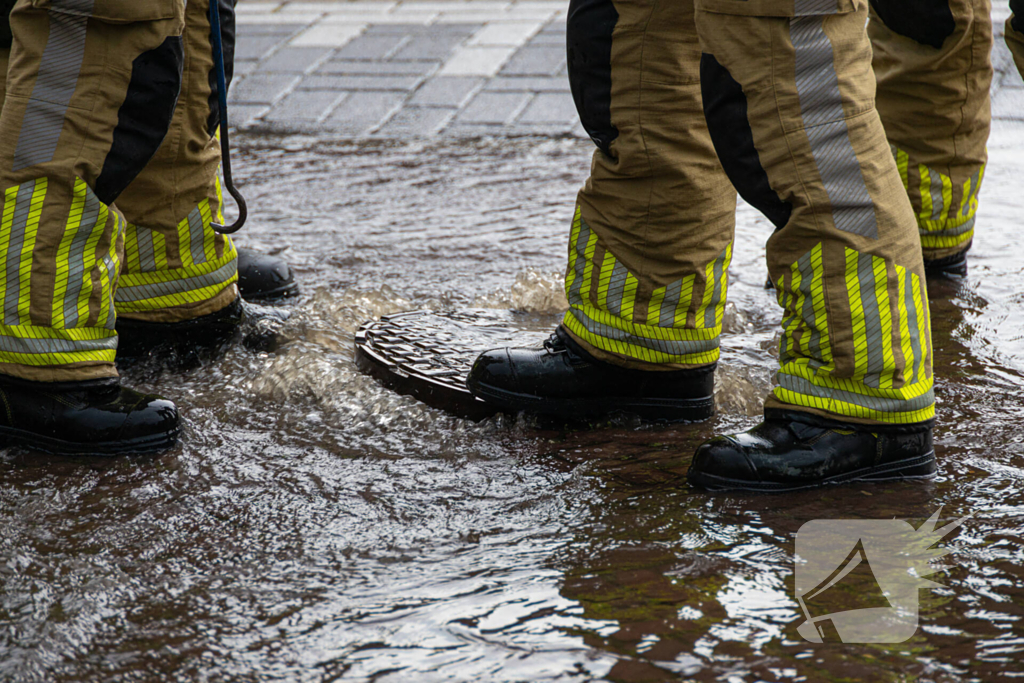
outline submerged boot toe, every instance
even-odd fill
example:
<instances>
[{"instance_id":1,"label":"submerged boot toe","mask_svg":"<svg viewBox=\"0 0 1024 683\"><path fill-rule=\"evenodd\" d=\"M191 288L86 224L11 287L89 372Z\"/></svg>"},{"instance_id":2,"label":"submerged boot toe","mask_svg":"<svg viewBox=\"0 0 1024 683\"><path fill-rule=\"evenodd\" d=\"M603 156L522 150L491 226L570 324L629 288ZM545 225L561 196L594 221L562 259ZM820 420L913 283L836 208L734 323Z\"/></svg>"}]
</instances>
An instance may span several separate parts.
<instances>
[{"instance_id":1,"label":"submerged boot toe","mask_svg":"<svg viewBox=\"0 0 1024 683\"><path fill-rule=\"evenodd\" d=\"M735 438L720 435L701 445L695 453L688 475L689 483L708 489L729 488L731 484L755 484L760 482L756 467L747 455L744 448Z\"/></svg>"},{"instance_id":2,"label":"submerged boot toe","mask_svg":"<svg viewBox=\"0 0 1024 683\"><path fill-rule=\"evenodd\" d=\"M273 300L297 295L299 288L293 271L287 261L280 257L265 254L244 248L238 248L238 285L241 296L247 300Z\"/></svg>"}]
</instances>

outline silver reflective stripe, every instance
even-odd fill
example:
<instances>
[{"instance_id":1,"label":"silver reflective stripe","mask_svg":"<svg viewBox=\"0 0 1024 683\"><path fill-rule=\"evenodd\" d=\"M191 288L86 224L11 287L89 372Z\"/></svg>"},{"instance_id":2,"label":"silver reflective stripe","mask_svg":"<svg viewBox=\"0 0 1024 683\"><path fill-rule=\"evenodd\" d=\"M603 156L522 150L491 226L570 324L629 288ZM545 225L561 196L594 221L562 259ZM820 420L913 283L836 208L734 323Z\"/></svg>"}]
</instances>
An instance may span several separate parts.
<instances>
[{"instance_id":1,"label":"silver reflective stripe","mask_svg":"<svg viewBox=\"0 0 1024 683\"><path fill-rule=\"evenodd\" d=\"M874 206L864 180L862 170L851 143L842 105L842 98L835 69L833 47L823 28L823 16L792 19L790 26L791 39L795 49L796 85L800 101L803 122L817 167L832 206L833 220L838 230L876 239L878 232ZM837 8L832 1L832 14Z\"/></svg>"},{"instance_id":2,"label":"silver reflective stripe","mask_svg":"<svg viewBox=\"0 0 1024 683\"><path fill-rule=\"evenodd\" d=\"M16 197L10 236L6 256L5 268L6 272L6 290L4 302L4 325L21 325L21 318L19 308L19 300L22 286L20 269L27 225L37 181L33 180L19 185Z\"/></svg>"},{"instance_id":3,"label":"silver reflective stripe","mask_svg":"<svg viewBox=\"0 0 1024 683\"><path fill-rule=\"evenodd\" d=\"M705 317L704 326L711 329L717 325L717 311L719 303L722 301L722 294L723 275L726 257L726 253L724 252L714 261L713 276L714 280L712 297L705 312ZM705 283L706 288L709 283Z\"/></svg>"},{"instance_id":4,"label":"silver reflective stripe","mask_svg":"<svg viewBox=\"0 0 1024 683\"><path fill-rule=\"evenodd\" d=\"M913 354L913 376L910 383L916 383L922 379L921 372L923 357L919 335L918 318L919 313L916 306L914 294L915 290L913 281L914 277L911 273L907 273L905 283L904 299L908 316L908 332Z\"/></svg>"},{"instance_id":5,"label":"silver reflective stripe","mask_svg":"<svg viewBox=\"0 0 1024 683\"><path fill-rule=\"evenodd\" d=\"M683 283L681 279L666 286L666 293L660 308L658 326L663 327L675 327L675 322L676 314L681 298Z\"/></svg>"},{"instance_id":6,"label":"silver reflective stripe","mask_svg":"<svg viewBox=\"0 0 1024 683\"><path fill-rule=\"evenodd\" d=\"M573 264L574 276L573 282L569 290L568 300L571 305L577 305L582 304L581 290L583 282L585 266L586 261L585 256L586 248L591 236L591 231L588 225L581 218L579 232L575 247L576 257Z\"/></svg>"},{"instance_id":7,"label":"silver reflective stripe","mask_svg":"<svg viewBox=\"0 0 1024 683\"><path fill-rule=\"evenodd\" d=\"M970 190L964 198L961 213L964 217L968 216L972 207L971 204L971 200L978 195L978 193L980 186L982 170L980 170L971 177L970 183Z\"/></svg>"},{"instance_id":8,"label":"silver reflective stripe","mask_svg":"<svg viewBox=\"0 0 1024 683\"><path fill-rule=\"evenodd\" d=\"M892 414L926 409L934 403L934 392L931 388L924 394L916 398L905 400L890 398L873 397L837 389L833 389L816 385L799 376L779 373L780 386L797 394L831 400L841 401L879 412Z\"/></svg>"},{"instance_id":9,"label":"silver reflective stripe","mask_svg":"<svg viewBox=\"0 0 1024 683\"><path fill-rule=\"evenodd\" d=\"M122 303L142 301L163 296L180 294L210 286L224 283L234 275L237 270L237 261L233 260L211 273L162 283L130 286L118 286L115 295L115 300Z\"/></svg>"},{"instance_id":10,"label":"silver reflective stripe","mask_svg":"<svg viewBox=\"0 0 1024 683\"><path fill-rule=\"evenodd\" d=\"M867 374L864 379L865 385L879 389L881 372L885 369L883 350L882 328L873 265L873 257L868 254L858 254L858 267L859 293L865 320L865 327L866 349L868 361Z\"/></svg>"},{"instance_id":11,"label":"silver reflective stripe","mask_svg":"<svg viewBox=\"0 0 1024 683\"><path fill-rule=\"evenodd\" d=\"M717 338L709 340L664 340L638 336L592 320L576 308L569 311L587 331L601 338L620 342L669 355L676 356L709 352L719 347L719 342Z\"/></svg>"},{"instance_id":12,"label":"silver reflective stripe","mask_svg":"<svg viewBox=\"0 0 1024 683\"><path fill-rule=\"evenodd\" d=\"M78 228L70 246L68 258L69 262L68 282L64 300L64 323L66 328L77 327L79 322L78 305L86 274L86 247L96 226L101 208L101 204L90 188L86 187L86 191L82 217Z\"/></svg>"},{"instance_id":13,"label":"silver reflective stripe","mask_svg":"<svg viewBox=\"0 0 1024 683\"><path fill-rule=\"evenodd\" d=\"M116 291L119 274L118 268L114 261L115 249L115 245L122 228L121 218L115 212L111 211L109 216L114 222L114 228L111 247L103 257L102 262L105 268L105 275L111 289L111 293L116 295ZM105 328L114 330L116 322L116 315L113 295L107 299L107 305L108 309L105 324Z\"/></svg>"},{"instance_id":14,"label":"silver reflective stripe","mask_svg":"<svg viewBox=\"0 0 1024 683\"><path fill-rule=\"evenodd\" d=\"M809 348L815 359L822 359L821 338L819 326L814 308L812 286L814 278L814 273L811 261L811 253L809 252L798 260L798 267L801 277L801 283L800 290L804 298L802 316L806 326L811 329L811 334Z\"/></svg>"},{"instance_id":15,"label":"silver reflective stripe","mask_svg":"<svg viewBox=\"0 0 1024 683\"><path fill-rule=\"evenodd\" d=\"M606 303L607 310L617 317L621 317L621 313L626 282L629 274L625 266L616 259L609 282Z\"/></svg>"},{"instance_id":16,"label":"silver reflective stripe","mask_svg":"<svg viewBox=\"0 0 1024 683\"><path fill-rule=\"evenodd\" d=\"M92 12L93 0L54 0L49 15L49 37L40 61L36 82L26 108L16 148L12 171L16 171L53 160L64 123L66 111L76 87L84 57L88 16Z\"/></svg>"},{"instance_id":17,"label":"silver reflective stripe","mask_svg":"<svg viewBox=\"0 0 1024 683\"><path fill-rule=\"evenodd\" d=\"M140 226L135 226L135 232L139 255L140 267L141 272L155 272L157 269L153 236L152 231L148 228Z\"/></svg>"},{"instance_id":18,"label":"silver reflective stripe","mask_svg":"<svg viewBox=\"0 0 1024 683\"><path fill-rule=\"evenodd\" d=\"M941 219L943 214L943 210L945 207L943 193L943 184L941 174L926 168L926 172L929 176L930 184L930 192L932 200L932 220L937 221Z\"/></svg>"},{"instance_id":19,"label":"silver reflective stripe","mask_svg":"<svg viewBox=\"0 0 1024 683\"><path fill-rule=\"evenodd\" d=\"M194 264L199 264L207 262L204 246L204 228L202 216L197 206L189 214L187 218L189 227L190 241L190 251Z\"/></svg>"},{"instance_id":20,"label":"silver reflective stripe","mask_svg":"<svg viewBox=\"0 0 1024 683\"><path fill-rule=\"evenodd\" d=\"M780 357L780 364L784 365L793 360L793 355L790 351L793 341L789 329L789 323L792 322L791 317L785 314L782 323L783 332L780 341L779 349ZM792 286L792 279L790 273L785 273L780 279L779 286L780 304L784 312L788 312L791 296L789 291Z\"/></svg>"},{"instance_id":21,"label":"silver reflective stripe","mask_svg":"<svg viewBox=\"0 0 1024 683\"><path fill-rule=\"evenodd\" d=\"M838 6L836 0L794 0L794 12L795 16L819 16L837 13Z\"/></svg>"},{"instance_id":22,"label":"silver reflective stripe","mask_svg":"<svg viewBox=\"0 0 1024 683\"><path fill-rule=\"evenodd\" d=\"M0 336L0 351L11 353L32 354L42 354L67 353L112 350L117 350L117 336L112 336L106 339L75 341L62 339L34 338L28 338L9 336Z\"/></svg>"}]
</instances>

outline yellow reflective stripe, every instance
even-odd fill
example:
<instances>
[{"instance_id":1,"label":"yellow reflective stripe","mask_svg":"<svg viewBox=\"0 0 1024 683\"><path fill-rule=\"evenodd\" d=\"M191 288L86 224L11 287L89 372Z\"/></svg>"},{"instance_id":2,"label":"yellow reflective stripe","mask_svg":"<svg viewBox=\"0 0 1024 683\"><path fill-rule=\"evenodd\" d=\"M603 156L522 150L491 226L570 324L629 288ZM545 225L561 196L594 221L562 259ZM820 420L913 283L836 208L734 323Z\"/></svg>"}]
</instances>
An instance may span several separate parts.
<instances>
[{"instance_id":1,"label":"yellow reflective stripe","mask_svg":"<svg viewBox=\"0 0 1024 683\"><path fill-rule=\"evenodd\" d=\"M187 268L193 266L194 262L191 249L191 229L187 215L183 220L179 222L176 228L178 247L178 256L182 267Z\"/></svg>"},{"instance_id":2,"label":"yellow reflective stripe","mask_svg":"<svg viewBox=\"0 0 1024 683\"><path fill-rule=\"evenodd\" d=\"M215 188L217 200L216 222L223 225L225 221L223 211L224 204L223 195L223 190L219 175L219 173L215 177ZM580 212L578 208L576 212Z\"/></svg>"},{"instance_id":3,"label":"yellow reflective stripe","mask_svg":"<svg viewBox=\"0 0 1024 683\"><path fill-rule=\"evenodd\" d=\"M904 187L909 189L909 155L905 152L894 147L896 160L898 168Z\"/></svg>"},{"instance_id":4,"label":"yellow reflective stripe","mask_svg":"<svg viewBox=\"0 0 1024 683\"><path fill-rule=\"evenodd\" d=\"M661 308L666 296L667 290L667 286L654 290L648 303L646 320L649 325L653 322L656 324L660 323Z\"/></svg>"},{"instance_id":5,"label":"yellow reflective stripe","mask_svg":"<svg viewBox=\"0 0 1024 683\"><path fill-rule=\"evenodd\" d=\"M229 276L204 284L212 276L220 277L217 271L229 266L237 257L233 250L220 259L186 269L182 268L144 273L123 273L120 277L115 298L117 311L125 312L147 311L205 301L211 299L237 280L237 269L230 269ZM145 296L149 291L160 291L155 296Z\"/></svg>"},{"instance_id":6,"label":"yellow reflective stripe","mask_svg":"<svg viewBox=\"0 0 1024 683\"><path fill-rule=\"evenodd\" d=\"M884 369L880 372L879 384L880 388L889 388L893 386L896 369L893 347L892 316L888 288L888 274L885 260L876 256L872 256L872 264L875 277L875 292L881 325L881 344Z\"/></svg>"},{"instance_id":7,"label":"yellow reflective stripe","mask_svg":"<svg viewBox=\"0 0 1024 683\"><path fill-rule=\"evenodd\" d=\"M922 362L927 379L932 377L932 343L930 331L930 310L927 302L927 298L923 291L923 284L920 277L910 272L912 283L915 309L917 313L918 337L921 341L923 358Z\"/></svg>"},{"instance_id":8,"label":"yellow reflective stripe","mask_svg":"<svg viewBox=\"0 0 1024 683\"><path fill-rule=\"evenodd\" d=\"M700 306L697 311L696 318L696 327L701 328L705 328L706 324L706 312L710 305L714 294L715 284L714 272L715 262L713 261L706 265L704 276L704 290Z\"/></svg>"},{"instance_id":9,"label":"yellow reflective stripe","mask_svg":"<svg viewBox=\"0 0 1024 683\"><path fill-rule=\"evenodd\" d=\"M919 220L924 221L931 221L933 214L933 205L931 191L932 179L928 168L923 165L919 165L919 172L921 180L920 187L920 195L922 208L919 214Z\"/></svg>"},{"instance_id":10,"label":"yellow reflective stripe","mask_svg":"<svg viewBox=\"0 0 1024 683\"><path fill-rule=\"evenodd\" d=\"M114 362L116 353L116 331L99 327L59 329L28 325L0 325L0 363L10 363L38 367L90 362ZM21 346L38 348L36 352L15 351L11 348ZM47 348L55 349L48 352Z\"/></svg>"},{"instance_id":11,"label":"yellow reflective stripe","mask_svg":"<svg viewBox=\"0 0 1024 683\"><path fill-rule=\"evenodd\" d=\"M203 248L207 262L217 260L215 240L217 233L214 232L211 227L213 221L210 208L210 201L207 199L201 202L199 206L200 215L204 225L203 236Z\"/></svg>"},{"instance_id":12,"label":"yellow reflective stripe","mask_svg":"<svg viewBox=\"0 0 1024 683\"><path fill-rule=\"evenodd\" d=\"M109 208L100 201L96 227L86 243L85 252L86 266L83 276L83 281L77 304L77 309L79 324L87 325L90 317L89 304L93 291L93 281L91 276L92 268L95 263L95 257L98 246L104 232L99 226L105 226L109 216Z\"/></svg>"},{"instance_id":13,"label":"yellow reflective stripe","mask_svg":"<svg viewBox=\"0 0 1024 683\"><path fill-rule=\"evenodd\" d=\"M804 307L804 296L801 290L802 279L797 262L791 265L791 276L789 290L792 294L793 299L791 303L790 311L787 311L788 326L784 319L784 333L793 339L795 333L798 329L802 330L799 343L794 340L795 345L803 351L803 355L807 357L811 356L809 345L809 336L801 314Z\"/></svg>"},{"instance_id":14,"label":"yellow reflective stripe","mask_svg":"<svg viewBox=\"0 0 1024 683\"><path fill-rule=\"evenodd\" d=\"M822 358L826 363L830 363L833 359L829 334L828 313L824 296L824 272L822 251L822 244L818 243L811 252L811 261L813 276L811 289L812 293L812 304L816 319L816 326L820 335L820 343Z\"/></svg>"},{"instance_id":15,"label":"yellow reflective stripe","mask_svg":"<svg viewBox=\"0 0 1024 683\"><path fill-rule=\"evenodd\" d=\"M2 222L0 222L0 253L6 253L9 249L12 233L14 215L19 186L15 186L6 189L4 193L4 206L2 218ZM0 262L0 302L4 301L6 297L7 281L7 268Z\"/></svg>"},{"instance_id":16,"label":"yellow reflective stripe","mask_svg":"<svg viewBox=\"0 0 1024 683\"><path fill-rule=\"evenodd\" d=\"M211 300L228 286L237 280L237 275L225 282L190 290L186 292L169 294L131 302L116 301L116 308L120 313L149 311L169 308Z\"/></svg>"},{"instance_id":17,"label":"yellow reflective stripe","mask_svg":"<svg viewBox=\"0 0 1024 683\"><path fill-rule=\"evenodd\" d=\"M641 361L658 364L671 363L702 365L716 362L720 355L717 330L686 330L633 324L591 306L569 310L563 320L563 324L576 335L597 348ZM593 334L577 316L589 319L597 325L620 331L637 340L633 342L612 338L609 334ZM657 347L673 345L694 347L695 351L687 353L669 353Z\"/></svg>"},{"instance_id":18,"label":"yellow reflective stripe","mask_svg":"<svg viewBox=\"0 0 1024 683\"><path fill-rule=\"evenodd\" d=\"M913 350L909 326L909 313L906 303L907 270L896 267L897 277L898 294L896 298L897 306L897 313L899 317L899 330L900 346L904 361L903 366L903 379L904 383L910 383L914 375L914 368L919 359L916 359Z\"/></svg>"},{"instance_id":19,"label":"yellow reflective stripe","mask_svg":"<svg viewBox=\"0 0 1024 683\"><path fill-rule=\"evenodd\" d=\"M589 301L592 288L593 268L594 268L593 259L595 253L598 240L596 233L591 232L590 234L583 254L578 256L584 258L584 271L580 289L580 296L584 302Z\"/></svg>"},{"instance_id":20,"label":"yellow reflective stripe","mask_svg":"<svg viewBox=\"0 0 1024 683\"><path fill-rule=\"evenodd\" d=\"M597 297L598 305L605 309L609 309L608 295L613 271L617 261L611 252L606 250L599 273L599 277Z\"/></svg>"},{"instance_id":21,"label":"yellow reflective stripe","mask_svg":"<svg viewBox=\"0 0 1024 683\"><path fill-rule=\"evenodd\" d=\"M693 294L696 282L696 274L692 274L684 278L681 290L680 300L676 310L676 314L674 322L674 327L685 327L687 323L687 317L693 301Z\"/></svg>"},{"instance_id":22,"label":"yellow reflective stripe","mask_svg":"<svg viewBox=\"0 0 1024 683\"><path fill-rule=\"evenodd\" d=\"M54 292L51 313L53 327L62 328L66 326L64 301L68 289L70 269L70 253L72 244L81 224L85 209L86 187L84 180L76 177L74 186L72 203L67 224L59 245L56 258Z\"/></svg>"},{"instance_id":23,"label":"yellow reflective stripe","mask_svg":"<svg viewBox=\"0 0 1024 683\"><path fill-rule=\"evenodd\" d=\"M574 267L574 263L576 251L576 245L578 241L582 223L581 214L581 207L577 206L571 228L569 244L569 265L565 279L565 292L568 299L570 296L570 291L575 281L576 275L576 271Z\"/></svg>"},{"instance_id":24,"label":"yellow reflective stripe","mask_svg":"<svg viewBox=\"0 0 1024 683\"><path fill-rule=\"evenodd\" d=\"M157 272L164 271L168 268L166 240L162 234L154 230L152 233L154 256Z\"/></svg>"},{"instance_id":25,"label":"yellow reflective stripe","mask_svg":"<svg viewBox=\"0 0 1024 683\"><path fill-rule=\"evenodd\" d=\"M866 333L866 319L861 299L858 272L859 259L857 251L847 248L845 253L846 259L846 270L845 274L846 286L851 313L853 339L855 359L855 376L862 379L867 375L868 371L867 338Z\"/></svg>"},{"instance_id":26,"label":"yellow reflective stripe","mask_svg":"<svg viewBox=\"0 0 1024 683\"><path fill-rule=\"evenodd\" d=\"M628 273L626 279L621 310L621 318L628 320L632 320L635 306L636 293L638 286L638 280L632 273Z\"/></svg>"},{"instance_id":27,"label":"yellow reflective stripe","mask_svg":"<svg viewBox=\"0 0 1024 683\"><path fill-rule=\"evenodd\" d=\"M889 424L913 424L927 421L935 418L935 405L915 411L897 412L880 411L835 399L825 399L794 392L781 387L776 387L773 392L777 399L786 403L812 408L847 417L873 420Z\"/></svg>"},{"instance_id":28,"label":"yellow reflective stripe","mask_svg":"<svg viewBox=\"0 0 1024 683\"><path fill-rule=\"evenodd\" d=\"M123 228L122 216L116 211L111 211L109 217L113 222L110 241L109 264L106 258L97 259L96 264L101 287L100 310L96 323L97 327L112 327L115 319L113 300L120 270L120 260L117 255L116 243L120 236Z\"/></svg>"},{"instance_id":29,"label":"yellow reflective stripe","mask_svg":"<svg viewBox=\"0 0 1024 683\"><path fill-rule=\"evenodd\" d=\"M952 206L952 180L950 177L943 174L939 174L942 185L942 196L943 206L942 219L948 218L949 213Z\"/></svg>"},{"instance_id":30,"label":"yellow reflective stripe","mask_svg":"<svg viewBox=\"0 0 1024 683\"><path fill-rule=\"evenodd\" d=\"M43 205L45 199L48 183L46 178L40 178L36 180L28 214L19 262L18 276L21 284L17 307L18 319L21 324L28 324L30 320L30 297L31 289L30 285L33 256Z\"/></svg>"}]
</instances>

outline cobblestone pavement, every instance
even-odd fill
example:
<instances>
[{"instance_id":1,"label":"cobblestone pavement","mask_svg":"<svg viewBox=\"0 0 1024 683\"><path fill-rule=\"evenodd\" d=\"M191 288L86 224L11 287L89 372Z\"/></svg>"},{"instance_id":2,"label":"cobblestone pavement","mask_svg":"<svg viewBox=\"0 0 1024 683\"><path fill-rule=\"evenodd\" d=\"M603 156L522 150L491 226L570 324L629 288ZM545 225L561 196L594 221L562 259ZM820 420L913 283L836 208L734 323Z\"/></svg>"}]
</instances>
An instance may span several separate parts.
<instances>
[{"instance_id":1,"label":"cobblestone pavement","mask_svg":"<svg viewBox=\"0 0 1024 683\"><path fill-rule=\"evenodd\" d=\"M461 136L534 134L547 135L572 134L583 136L569 90L564 43L567 0L414 0L396 1L366 0L317 2L242 0L238 6L238 38L235 81L231 90L232 124L245 129L286 132L326 132L340 136L417 137L440 134ZM993 112L997 119L1024 121L1024 85L1000 36L1009 9L996 8L994 19L998 35L994 57L997 73L994 85Z\"/></svg>"}]
</instances>

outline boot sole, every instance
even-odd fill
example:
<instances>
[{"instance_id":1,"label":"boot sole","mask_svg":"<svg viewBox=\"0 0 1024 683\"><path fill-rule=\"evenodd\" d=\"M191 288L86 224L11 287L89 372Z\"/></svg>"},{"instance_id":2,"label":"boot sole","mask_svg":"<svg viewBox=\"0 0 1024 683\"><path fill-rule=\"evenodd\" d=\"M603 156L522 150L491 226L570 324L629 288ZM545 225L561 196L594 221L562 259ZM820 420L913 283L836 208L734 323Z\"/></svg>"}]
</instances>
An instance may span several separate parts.
<instances>
[{"instance_id":1,"label":"boot sole","mask_svg":"<svg viewBox=\"0 0 1024 683\"><path fill-rule=\"evenodd\" d=\"M142 454L158 452L174 446L177 442L180 430L176 428L171 432L122 441L91 443L81 443L69 442L33 433L7 427L0 427L0 447L17 446L56 455L97 455L108 456L130 454Z\"/></svg>"},{"instance_id":2,"label":"boot sole","mask_svg":"<svg viewBox=\"0 0 1024 683\"><path fill-rule=\"evenodd\" d=\"M579 399L552 399L513 392L478 383L471 390L474 395L506 412L516 413L521 411L534 414L561 418L592 419L619 413L634 414L646 421L657 422L701 422L714 416L714 396L695 399L665 399L626 397L610 397Z\"/></svg>"},{"instance_id":3,"label":"boot sole","mask_svg":"<svg viewBox=\"0 0 1024 683\"><path fill-rule=\"evenodd\" d=\"M936 454L932 451L927 454L874 467L862 469L829 477L816 482L785 483L765 482L753 482L701 473L688 473L687 480L691 485L710 491L725 491L730 490L764 492L786 492L832 485L837 485L859 481L869 481L876 482L898 480L933 479L937 473Z\"/></svg>"}]
</instances>

